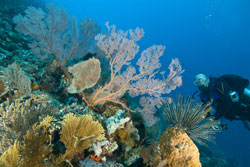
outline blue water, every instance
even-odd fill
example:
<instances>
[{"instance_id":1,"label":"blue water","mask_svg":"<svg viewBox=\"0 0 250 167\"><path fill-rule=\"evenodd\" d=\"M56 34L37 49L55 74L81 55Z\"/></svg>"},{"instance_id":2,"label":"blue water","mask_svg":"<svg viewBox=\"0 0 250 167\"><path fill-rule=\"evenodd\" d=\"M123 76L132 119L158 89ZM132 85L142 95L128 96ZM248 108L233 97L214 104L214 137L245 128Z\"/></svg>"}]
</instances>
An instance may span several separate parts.
<instances>
[{"instance_id":1,"label":"blue water","mask_svg":"<svg viewBox=\"0 0 250 167\"><path fill-rule=\"evenodd\" d=\"M75 16L79 19L83 17L88 17L95 18L104 30L104 23L108 20L110 24L115 24L120 29L125 29L140 27L144 29L145 33L145 37L141 40L140 45L142 50L154 44L161 44L166 45L166 51L162 63L166 69L172 57L179 58L185 70L183 77L183 86L174 92L185 95L191 95L196 89L193 83L193 77L196 73L201 72L211 75L218 76L227 73L237 74L250 79L250 0L151 0L62 0L54 0L60 6L64 6L70 14ZM217 135L217 147L228 156L236 159L239 163L240 167L250 167L250 131L246 131L241 122L233 122L228 122L228 130L224 131Z\"/></svg>"}]
</instances>

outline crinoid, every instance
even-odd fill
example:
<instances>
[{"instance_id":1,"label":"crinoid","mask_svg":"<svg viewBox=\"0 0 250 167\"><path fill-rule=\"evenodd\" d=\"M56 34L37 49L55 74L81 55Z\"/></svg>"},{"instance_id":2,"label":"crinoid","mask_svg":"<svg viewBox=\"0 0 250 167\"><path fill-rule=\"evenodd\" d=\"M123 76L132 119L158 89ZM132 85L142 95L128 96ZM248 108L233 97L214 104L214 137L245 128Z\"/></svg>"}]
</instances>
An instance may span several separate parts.
<instances>
[{"instance_id":1,"label":"crinoid","mask_svg":"<svg viewBox=\"0 0 250 167\"><path fill-rule=\"evenodd\" d=\"M171 126L186 132L191 139L196 142L202 145L207 145L207 141L215 143L215 139L214 134L219 131L219 129L214 127L216 127L221 123L217 120L215 120L211 117L207 115L211 110L210 104L203 105L203 104L197 102L189 97L186 98L181 96L178 96L177 102L173 101L171 104L167 103L164 106L164 112L167 121L170 125Z\"/></svg>"}]
</instances>

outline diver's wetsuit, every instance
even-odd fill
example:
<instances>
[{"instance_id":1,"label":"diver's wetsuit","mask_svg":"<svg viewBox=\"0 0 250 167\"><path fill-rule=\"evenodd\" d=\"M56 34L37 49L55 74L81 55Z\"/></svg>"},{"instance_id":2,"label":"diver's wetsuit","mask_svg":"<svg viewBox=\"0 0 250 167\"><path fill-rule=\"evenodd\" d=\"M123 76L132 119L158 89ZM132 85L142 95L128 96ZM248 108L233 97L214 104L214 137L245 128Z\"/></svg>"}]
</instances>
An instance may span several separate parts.
<instances>
[{"instance_id":1,"label":"diver's wetsuit","mask_svg":"<svg viewBox=\"0 0 250 167\"><path fill-rule=\"evenodd\" d=\"M214 115L216 119L223 117L232 121L233 120L246 120L250 121L250 99L246 97L243 93L244 92L244 88L248 88L249 81L236 75L227 74L217 78L213 77L210 76L209 80L209 84L208 88L202 89L200 95L201 100L203 103L212 102L212 104L216 111ZM239 101L237 102L233 102L230 95L229 96L230 91L235 91L238 93L239 97Z\"/></svg>"}]
</instances>

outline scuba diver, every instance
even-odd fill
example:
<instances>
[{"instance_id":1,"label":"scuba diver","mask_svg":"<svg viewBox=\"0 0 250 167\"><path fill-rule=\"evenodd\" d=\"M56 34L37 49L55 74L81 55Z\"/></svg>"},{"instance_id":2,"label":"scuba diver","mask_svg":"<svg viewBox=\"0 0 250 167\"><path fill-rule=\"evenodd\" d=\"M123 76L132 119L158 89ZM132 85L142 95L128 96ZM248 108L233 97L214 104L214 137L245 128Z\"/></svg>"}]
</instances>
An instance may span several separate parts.
<instances>
[{"instance_id":1,"label":"scuba diver","mask_svg":"<svg viewBox=\"0 0 250 167\"><path fill-rule=\"evenodd\" d=\"M235 120L241 120L243 123L246 129L250 130L250 126L247 123L248 120L250 123L250 90L247 88L249 84L249 80L236 75L229 74L223 75L217 78L217 77L210 76L209 79L204 73L200 73L194 76L194 83L198 88L200 92L200 99L202 103L211 103L215 110L215 113L212 115L210 112L209 115L215 116L215 119L225 118L232 121ZM224 123L222 128L224 129L227 127ZM197 93L197 90L193 95Z\"/></svg>"}]
</instances>

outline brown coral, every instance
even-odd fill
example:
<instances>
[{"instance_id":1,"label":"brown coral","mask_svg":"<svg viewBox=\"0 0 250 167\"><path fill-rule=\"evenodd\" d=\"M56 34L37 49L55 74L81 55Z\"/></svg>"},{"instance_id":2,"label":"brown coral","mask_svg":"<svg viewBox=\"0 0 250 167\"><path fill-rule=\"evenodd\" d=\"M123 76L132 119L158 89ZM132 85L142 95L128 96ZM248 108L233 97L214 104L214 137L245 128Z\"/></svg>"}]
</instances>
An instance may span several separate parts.
<instances>
[{"instance_id":1,"label":"brown coral","mask_svg":"<svg viewBox=\"0 0 250 167\"><path fill-rule=\"evenodd\" d=\"M0 78L0 95L4 92L5 88L5 84Z\"/></svg>"},{"instance_id":2,"label":"brown coral","mask_svg":"<svg viewBox=\"0 0 250 167\"><path fill-rule=\"evenodd\" d=\"M71 113L65 115L62 124L62 128L60 133L61 135L61 139L59 139L63 142L67 149L65 153L58 160L59 165L61 162L65 161L69 162L76 154L77 152L81 152L88 148L93 141L96 141L105 139L104 134L104 130L101 124L97 121L93 121L92 116L90 115L85 115L78 117Z\"/></svg>"},{"instance_id":3,"label":"brown coral","mask_svg":"<svg viewBox=\"0 0 250 167\"><path fill-rule=\"evenodd\" d=\"M135 144L130 135L130 130L127 128L118 128L115 133L119 138L121 143L127 145L131 147L135 146L133 145Z\"/></svg>"},{"instance_id":4,"label":"brown coral","mask_svg":"<svg viewBox=\"0 0 250 167\"><path fill-rule=\"evenodd\" d=\"M49 145L50 141L50 136L48 132L50 126L50 122L54 119L52 117L48 116L39 124L40 125L36 124L32 127L32 131L30 129L24 137L24 144L21 148L21 152L20 152L22 159L22 167L47 167L50 162L46 162L47 159L48 161L48 156L52 149L52 145Z\"/></svg>"},{"instance_id":5,"label":"brown coral","mask_svg":"<svg viewBox=\"0 0 250 167\"><path fill-rule=\"evenodd\" d=\"M166 167L201 167L201 164L199 158L199 151L195 144L193 142L188 136L185 132L173 127L171 127L166 130L161 136L159 144L160 144L160 148L164 159L167 159L168 162Z\"/></svg>"},{"instance_id":6,"label":"brown coral","mask_svg":"<svg viewBox=\"0 0 250 167\"><path fill-rule=\"evenodd\" d=\"M9 167L17 167L19 163L19 154L20 144L17 142L15 142L14 145L10 146L6 152L4 152L0 158L0 166Z\"/></svg>"},{"instance_id":7,"label":"brown coral","mask_svg":"<svg viewBox=\"0 0 250 167\"><path fill-rule=\"evenodd\" d=\"M56 166L53 164L54 160L53 159L49 159L49 154L51 153L52 147L53 146L49 145L50 141L50 135L49 135L48 131L50 127L50 123L53 119L52 117L48 116L39 124L34 124L31 131L30 129L24 137L24 140L22 145L17 142L17 141L5 152L3 154L0 158L0 166L4 164L4 167L41 167Z\"/></svg>"},{"instance_id":8,"label":"brown coral","mask_svg":"<svg viewBox=\"0 0 250 167\"><path fill-rule=\"evenodd\" d=\"M3 73L4 76L7 82L9 87L15 92L15 97L20 98L18 97L30 95L31 93L31 82L30 78L25 75L25 73L19 65L14 62L15 63L13 63L7 67Z\"/></svg>"},{"instance_id":9,"label":"brown coral","mask_svg":"<svg viewBox=\"0 0 250 167\"><path fill-rule=\"evenodd\" d=\"M140 154L143 160L143 163L154 167L158 165L160 163L161 159L161 154L158 148L157 147L158 144L154 142L155 143L153 143L148 147L142 147L141 150Z\"/></svg>"},{"instance_id":10,"label":"brown coral","mask_svg":"<svg viewBox=\"0 0 250 167\"><path fill-rule=\"evenodd\" d=\"M9 148L8 147L14 144L15 140L22 141L23 141L23 136L28 132L26 131L31 130L33 125L42 121L47 115L50 115L57 109L45 103L41 104L37 104L37 102L32 98L29 99L25 100L20 100L20 99L13 101L8 100L0 105L0 130L1 134L0 137L1 141L0 146L0 153L5 151Z\"/></svg>"}]
</instances>

